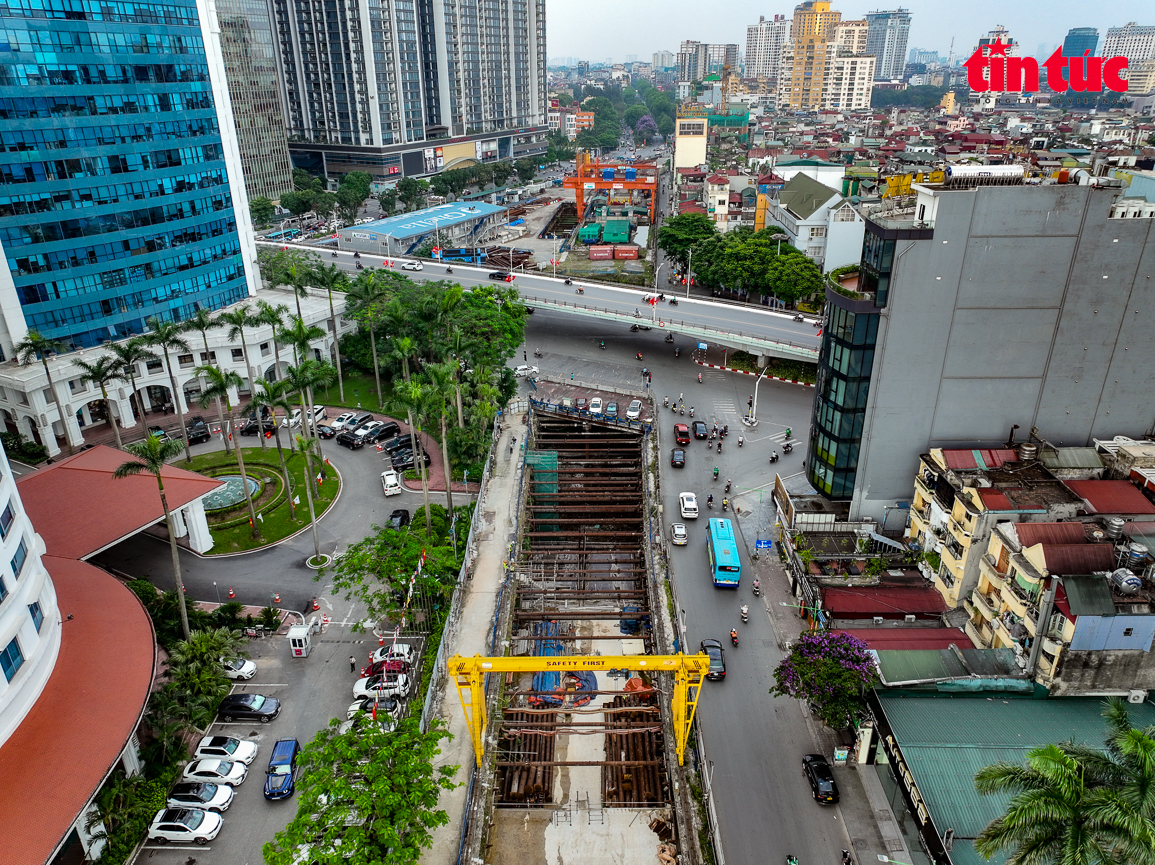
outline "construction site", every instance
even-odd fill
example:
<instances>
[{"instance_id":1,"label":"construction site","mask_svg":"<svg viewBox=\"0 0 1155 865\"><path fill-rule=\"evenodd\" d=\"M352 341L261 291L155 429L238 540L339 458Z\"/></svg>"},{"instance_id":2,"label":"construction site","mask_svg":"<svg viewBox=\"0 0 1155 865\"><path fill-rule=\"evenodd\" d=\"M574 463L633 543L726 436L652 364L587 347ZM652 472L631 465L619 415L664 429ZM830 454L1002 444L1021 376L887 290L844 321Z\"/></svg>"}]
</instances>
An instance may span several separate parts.
<instances>
[{"instance_id":1,"label":"construction site","mask_svg":"<svg viewBox=\"0 0 1155 865\"><path fill-rule=\"evenodd\" d=\"M467 848L475 863L597 865L609 861L671 865L698 861L682 761L709 660L704 656L670 655L673 632L661 583L655 577L652 545L656 475L647 468L655 460L654 438L645 424L600 422L545 406L531 410L519 495L517 532L510 549L505 586L495 622L497 658L452 658L449 662L474 741L484 793L475 796Z\"/></svg>"}]
</instances>

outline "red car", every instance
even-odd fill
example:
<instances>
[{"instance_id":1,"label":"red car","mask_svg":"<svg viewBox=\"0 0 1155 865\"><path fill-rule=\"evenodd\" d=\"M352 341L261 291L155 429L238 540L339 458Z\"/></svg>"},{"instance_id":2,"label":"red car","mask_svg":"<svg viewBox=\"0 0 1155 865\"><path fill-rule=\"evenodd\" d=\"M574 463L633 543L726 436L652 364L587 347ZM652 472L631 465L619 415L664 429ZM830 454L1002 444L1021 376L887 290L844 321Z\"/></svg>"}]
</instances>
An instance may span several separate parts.
<instances>
[{"instance_id":1,"label":"red car","mask_svg":"<svg viewBox=\"0 0 1155 865\"><path fill-rule=\"evenodd\" d=\"M403 660L399 659L391 659L378 661L363 669L361 673L362 678L370 677L384 673L408 673L410 668L409 664Z\"/></svg>"},{"instance_id":2,"label":"red car","mask_svg":"<svg viewBox=\"0 0 1155 865\"><path fill-rule=\"evenodd\" d=\"M676 423L674 426L674 431L677 444L689 444L691 440L690 437L690 433L688 425L683 423Z\"/></svg>"}]
</instances>

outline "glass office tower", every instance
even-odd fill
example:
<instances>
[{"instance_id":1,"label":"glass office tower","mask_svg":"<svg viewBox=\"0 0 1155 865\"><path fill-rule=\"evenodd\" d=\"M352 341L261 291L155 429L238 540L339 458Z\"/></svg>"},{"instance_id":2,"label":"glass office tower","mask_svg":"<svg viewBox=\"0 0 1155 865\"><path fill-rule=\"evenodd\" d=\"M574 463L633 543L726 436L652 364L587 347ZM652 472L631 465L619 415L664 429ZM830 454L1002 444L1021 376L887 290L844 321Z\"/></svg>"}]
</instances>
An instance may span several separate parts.
<instances>
[{"instance_id":1,"label":"glass office tower","mask_svg":"<svg viewBox=\"0 0 1155 865\"><path fill-rule=\"evenodd\" d=\"M208 67L220 68L219 47L206 46L195 3L187 1L98 3L93 0L9 0L0 9L0 237L24 323L11 322L17 304L0 301L12 339L17 341L26 327L80 349L145 331L145 319L181 320L198 308L219 309L250 294L226 166L236 152L235 140L224 141ZM231 116L226 99L221 113L231 139ZM0 280L0 296L12 290ZM245 200L237 175L238 197Z\"/></svg>"}]
</instances>

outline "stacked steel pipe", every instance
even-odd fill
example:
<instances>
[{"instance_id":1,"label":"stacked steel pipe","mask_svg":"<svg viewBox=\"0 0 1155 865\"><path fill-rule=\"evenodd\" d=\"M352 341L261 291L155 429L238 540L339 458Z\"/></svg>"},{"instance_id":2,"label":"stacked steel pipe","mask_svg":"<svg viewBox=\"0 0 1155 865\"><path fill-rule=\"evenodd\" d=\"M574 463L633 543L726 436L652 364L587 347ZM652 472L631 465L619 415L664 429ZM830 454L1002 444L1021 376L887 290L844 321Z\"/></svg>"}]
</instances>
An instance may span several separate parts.
<instances>
[{"instance_id":1,"label":"stacked steel pipe","mask_svg":"<svg viewBox=\"0 0 1155 865\"><path fill-rule=\"evenodd\" d=\"M500 745L502 761L534 763L554 761L556 712L544 713L540 711L531 712L509 709L505 713ZM553 776L555 766L504 766L504 775L498 778L498 801L503 803L534 804L546 804L552 801Z\"/></svg>"},{"instance_id":2,"label":"stacked steel pipe","mask_svg":"<svg viewBox=\"0 0 1155 865\"><path fill-rule=\"evenodd\" d=\"M663 761L664 743L659 714L654 692L648 691L643 693L622 695L614 698L608 707L614 709L632 708L636 710L607 712L605 744L607 765L602 766L602 800L605 806L636 807L668 802L668 782ZM633 765L612 765L616 762Z\"/></svg>"}]
</instances>

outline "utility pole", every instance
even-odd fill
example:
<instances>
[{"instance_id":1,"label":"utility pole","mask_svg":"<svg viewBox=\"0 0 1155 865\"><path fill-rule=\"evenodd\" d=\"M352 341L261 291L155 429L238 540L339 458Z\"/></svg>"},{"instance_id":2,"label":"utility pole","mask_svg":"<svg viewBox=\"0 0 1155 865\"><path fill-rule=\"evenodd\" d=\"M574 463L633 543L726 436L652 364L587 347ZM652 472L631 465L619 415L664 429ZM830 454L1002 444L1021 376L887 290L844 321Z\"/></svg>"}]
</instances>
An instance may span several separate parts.
<instances>
[{"instance_id":1,"label":"utility pole","mask_svg":"<svg viewBox=\"0 0 1155 865\"><path fill-rule=\"evenodd\" d=\"M690 288L692 280L692 272L691 268L692 264L692 247L688 253L686 280L687 292L686 297L689 298L690 294Z\"/></svg>"},{"instance_id":2,"label":"utility pole","mask_svg":"<svg viewBox=\"0 0 1155 865\"><path fill-rule=\"evenodd\" d=\"M756 426L758 422L756 416L757 408L758 388L762 379L766 376L768 370L768 366L757 379L755 385L755 390L750 408L750 414L743 418L743 423L751 427Z\"/></svg>"}]
</instances>

